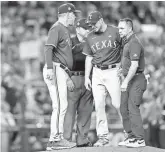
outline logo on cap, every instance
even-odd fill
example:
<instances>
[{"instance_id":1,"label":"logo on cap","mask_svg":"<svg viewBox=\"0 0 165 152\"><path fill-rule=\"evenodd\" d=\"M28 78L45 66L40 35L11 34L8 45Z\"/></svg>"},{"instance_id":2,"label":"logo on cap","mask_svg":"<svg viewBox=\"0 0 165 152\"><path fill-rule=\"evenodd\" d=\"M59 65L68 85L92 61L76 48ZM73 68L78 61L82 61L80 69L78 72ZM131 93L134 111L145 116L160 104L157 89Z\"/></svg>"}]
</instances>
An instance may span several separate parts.
<instances>
[{"instance_id":1,"label":"logo on cap","mask_svg":"<svg viewBox=\"0 0 165 152\"><path fill-rule=\"evenodd\" d=\"M101 13L97 11L94 11L89 14L87 19L89 24L93 24L93 25L97 23L102 17Z\"/></svg>"},{"instance_id":2,"label":"logo on cap","mask_svg":"<svg viewBox=\"0 0 165 152\"><path fill-rule=\"evenodd\" d=\"M71 7L68 7L69 12L71 9Z\"/></svg>"},{"instance_id":3,"label":"logo on cap","mask_svg":"<svg viewBox=\"0 0 165 152\"><path fill-rule=\"evenodd\" d=\"M90 14L89 17L89 19L92 19L92 14Z\"/></svg>"}]
</instances>

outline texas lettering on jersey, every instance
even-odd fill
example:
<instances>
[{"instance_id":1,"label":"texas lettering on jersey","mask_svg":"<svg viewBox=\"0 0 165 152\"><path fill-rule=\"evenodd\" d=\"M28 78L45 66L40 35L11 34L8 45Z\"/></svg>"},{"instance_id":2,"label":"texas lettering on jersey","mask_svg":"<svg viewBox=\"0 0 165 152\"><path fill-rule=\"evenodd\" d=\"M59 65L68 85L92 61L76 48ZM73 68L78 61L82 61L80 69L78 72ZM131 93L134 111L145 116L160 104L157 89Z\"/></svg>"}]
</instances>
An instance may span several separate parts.
<instances>
[{"instance_id":1,"label":"texas lettering on jersey","mask_svg":"<svg viewBox=\"0 0 165 152\"><path fill-rule=\"evenodd\" d=\"M102 49L107 48L116 48L117 44L117 41L112 42L111 40L104 40L96 42L91 46L92 51L95 52Z\"/></svg>"}]
</instances>

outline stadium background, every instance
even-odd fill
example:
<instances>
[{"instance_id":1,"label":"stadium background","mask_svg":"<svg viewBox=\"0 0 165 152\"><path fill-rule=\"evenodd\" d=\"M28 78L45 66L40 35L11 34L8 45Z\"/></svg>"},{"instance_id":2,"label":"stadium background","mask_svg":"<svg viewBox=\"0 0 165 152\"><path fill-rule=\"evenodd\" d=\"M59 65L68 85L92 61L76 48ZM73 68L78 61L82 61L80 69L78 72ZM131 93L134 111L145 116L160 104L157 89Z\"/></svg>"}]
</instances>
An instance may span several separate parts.
<instances>
[{"instance_id":1,"label":"stadium background","mask_svg":"<svg viewBox=\"0 0 165 152\"><path fill-rule=\"evenodd\" d=\"M12 1L10 2L1 2L1 150L4 152L19 152L23 151L26 152L31 151L44 150L49 134L49 125L51 110L51 102L46 85L43 81L42 70L44 63L44 53L43 55L44 44L48 31L51 26L57 19L57 9L59 5L66 2L16 2ZM164 17L165 15L165 2L147 2L143 1L139 2L135 1L124 2L97 2L91 1L87 2L75 1L71 1L76 7L82 11L82 17L86 17L88 13L94 10L98 10L102 13L106 23L117 25L119 19L126 17L133 19L135 32L137 33L145 48L146 66L146 73L150 75L150 82L144 96L141 111L145 127L147 144L152 146L165 148L165 92L165 23ZM116 146L118 141L123 138L122 127L121 123L114 108L107 102L106 110L111 133L112 145ZM93 111L90 135L92 141L96 140L94 128L95 128L95 115ZM72 34L74 34L74 30L71 28Z\"/></svg>"}]
</instances>

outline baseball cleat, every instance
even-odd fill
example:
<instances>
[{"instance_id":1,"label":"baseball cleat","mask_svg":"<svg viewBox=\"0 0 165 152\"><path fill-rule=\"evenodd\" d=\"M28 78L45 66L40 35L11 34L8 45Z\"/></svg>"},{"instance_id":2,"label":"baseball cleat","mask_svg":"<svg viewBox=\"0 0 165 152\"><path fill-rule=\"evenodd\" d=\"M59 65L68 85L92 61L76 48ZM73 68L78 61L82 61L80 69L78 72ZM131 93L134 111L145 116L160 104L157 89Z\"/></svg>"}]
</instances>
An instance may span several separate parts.
<instances>
[{"instance_id":1,"label":"baseball cleat","mask_svg":"<svg viewBox=\"0 0 165 152\"><path fill-rule=\"evenodd\" d=\"M134 139L130 139L129 142L124 146L132 148L145 147L146 145L144 139L140 139L132 138Z\"/></svg>"},{"instance_id":2,"label":"baseball cleat","mask_svg":"<svg viewBox=\"0 0 165 152\"><path fill-rule=\"evenodd\" d=\"M119 146L126 146L127 143L128 145L129 141L130 138L125 138L124 141L119 142L118 145Z\"/></svg>"},{"instance_id":3,"label":"baseball cleat","mask_svg":"<svg viewBox=\"0 0 165 152\"><path fill-rule=\"evenodd\" d=\"M109 140L105 138L100 138L94 145L94 147L101 147L106 145L109 144Z\"/></svg>"}]
</instances>

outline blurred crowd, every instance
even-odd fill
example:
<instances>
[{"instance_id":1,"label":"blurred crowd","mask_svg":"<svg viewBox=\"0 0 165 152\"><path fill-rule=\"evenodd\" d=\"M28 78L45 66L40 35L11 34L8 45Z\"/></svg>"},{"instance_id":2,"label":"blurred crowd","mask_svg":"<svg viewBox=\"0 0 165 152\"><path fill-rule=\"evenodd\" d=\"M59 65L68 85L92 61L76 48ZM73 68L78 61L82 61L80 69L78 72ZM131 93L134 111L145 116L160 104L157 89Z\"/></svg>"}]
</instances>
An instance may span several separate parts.
<instances>
[{"instance_id":1,"label":"blurred crowd","mask_svg":"<svg viewBox=\"0 0 165 152\"><path fill-rule=\"evenodd\" d=\"M64 2L55 2L33 1L29 2L25 1L9 1L7 2L1 2L1 86L3 99L1 105L2 112L8 113L7 118L10 117L14 120L13 116L10 114L19 115L21 112L21 104L25 105L25 116L27 119L31 119L35 116L48 115L51 113L51 102L46 85L43 80L42 73L42 69L44 65L44 44L48 31L51 26L57 19L57 7ZM165 110L165 77L164 79L165 71L165 22L164 18L165 14L165 2L161 1L147 2L143 1L139 2L135 1L134 2L128 1L116 2L74 1L72 2L76 7L76 8L82 11L81 17L86 17L88 13L94 10L98 10L102 13L106 23L117 25L119 19L126 17L132 18L135 25L135 29L143 43L145 49L146 65L146 73L150 75L149 84L144 96L144 102L142 108L144 122L162 122L163 118L163 110ZM21 41L22 42L32 40L40 40L40 51L38 57L30 59L22 59L19 50ZM146 37L147 33L142 30L142 25L155 25L161 27L163 31L161 32L159 36L155 33ZM155 112L155 117L150 114L154 115L153 108ZM11 121L12 125L16 124L12 121Z\"/></svg>"}]
</instances>

